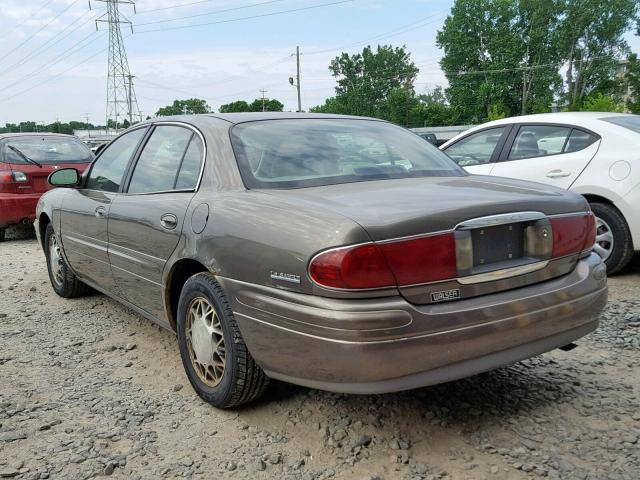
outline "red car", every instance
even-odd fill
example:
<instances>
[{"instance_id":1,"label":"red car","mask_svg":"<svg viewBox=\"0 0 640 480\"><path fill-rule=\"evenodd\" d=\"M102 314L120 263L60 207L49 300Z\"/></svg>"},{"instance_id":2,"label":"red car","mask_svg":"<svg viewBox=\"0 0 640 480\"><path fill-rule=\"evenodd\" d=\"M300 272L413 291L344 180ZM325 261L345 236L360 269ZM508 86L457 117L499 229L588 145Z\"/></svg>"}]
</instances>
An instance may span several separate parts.
<instances>
[{"instance_id":1,"label":"red car","mask_svg":"<svg viewBox=\"0 0 640 480\"><path fill-rule=\"evenodd\" d=\"M35 218L36 206L41 195L51 188L47 182L48 175L58 168L73 167L83 172L94 159L93 153L77 138L69 135L42 133L14 133L12 134L0 134L0 241L4 240L6 228L11 225L32 223Z\"/></svg>"}]
</instances>

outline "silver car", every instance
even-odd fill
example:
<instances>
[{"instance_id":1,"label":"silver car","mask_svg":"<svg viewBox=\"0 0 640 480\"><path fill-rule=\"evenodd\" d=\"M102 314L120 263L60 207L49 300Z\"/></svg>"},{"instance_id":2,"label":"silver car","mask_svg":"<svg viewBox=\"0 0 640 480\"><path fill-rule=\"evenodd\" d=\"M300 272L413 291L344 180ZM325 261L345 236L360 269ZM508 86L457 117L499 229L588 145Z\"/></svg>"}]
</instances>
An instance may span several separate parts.
<instances>
[{"instance_id":1,"label":"silver car","mask_svg":"<svg viewBox=\"0 0 640 480\"><path fill-rule=\"evenodd\" d=\"M566 345L595 329L607 296L606 270L599 256L591 253L595 235L594 218L584 197L558 188L514 180L470 175L428 143L405 129L374 119L326 115L262 113L188 116L157 119L137 124L108 145L83 176L73 169L58 170L48 178L58 188L42 196L37 208L37 231L45 252L51 284L59 296L75 297L95 288L176 333L186 374L198 395L217 407L228 408L253 400L264 391L270 378L331 391L367 394L416 388L476 374Z\"/></svg>"}]
</instances>

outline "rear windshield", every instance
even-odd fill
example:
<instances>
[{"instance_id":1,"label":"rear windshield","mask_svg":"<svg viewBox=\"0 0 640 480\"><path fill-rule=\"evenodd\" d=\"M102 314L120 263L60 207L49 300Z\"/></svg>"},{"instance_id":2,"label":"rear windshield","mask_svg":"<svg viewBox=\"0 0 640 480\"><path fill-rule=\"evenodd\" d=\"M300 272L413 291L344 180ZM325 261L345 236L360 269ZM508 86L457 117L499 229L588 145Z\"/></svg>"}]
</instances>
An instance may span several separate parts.
<instances>
[{"instance_id":1,"label":"rear windshield","mask_svg":"<svg viewBox=\"0 0 640 480\"><path fill-rule=\"evenodd\" d=\"M636 132L640 134L640 116L636 115L626 115L628 116L610 117L602 118L602 120L628 129Z\"/></svg>"},{"instance_id":2,"label":"rear windshield","mask_svg":"<svg viewBox=\"0 0 640 480\"><path fill-rule=\"evenodd\" d=\"M21 137L10 138L5 141L3 145L3 154L4 162L15 164L27 164L30 163L14 150L16 149L30 159L41 164L76 163L90 162L93 158L91 151L80 141L73 137L39 136Z\"/></svg>"},{"instance_id":3,"label":"rear windshield","mask_svg":"<svg viewBox=\"0 0 640 480\"><path fill-rule=\"evenodd\" d=\"M464 171L436 148L416 135L404 129L387 123L367 120L327 119L300 119L296 120L277 120L250 122L237 125L231 130L231 139L244 183L249 188L297 188L363 181L391 179L410 177L451 176L465 176Z\"/></svg>"}]
</instances>

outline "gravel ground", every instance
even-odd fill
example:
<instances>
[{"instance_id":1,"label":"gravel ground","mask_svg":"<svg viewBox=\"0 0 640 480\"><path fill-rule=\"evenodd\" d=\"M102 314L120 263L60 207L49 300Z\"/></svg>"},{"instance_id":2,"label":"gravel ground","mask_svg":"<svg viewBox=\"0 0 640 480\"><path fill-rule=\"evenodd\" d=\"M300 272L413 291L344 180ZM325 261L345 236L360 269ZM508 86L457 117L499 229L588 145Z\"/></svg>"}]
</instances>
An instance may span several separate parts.
<instances>
[{"instance_id":1,"label":"gravel ground","mask_svg":"<svg viewBox=\"0 0 640 480\"><path fill-rule=\"evenodd\" d=\"M116 478L315 479L635 479L640 478L640 267L610 280L610 302L598 331L584 339L570 352L556 351L503 369L443 385L395 394L372 396L339 395L273 382L266 395L256 403L235 411L219 411L202 402L193 392L183 372L175 337L101 294L74 300L60 299L50 288L42 252L33 238L14 238L0 245L0 477L78 479L109 475Z\"/></svg>"}]
</instances>

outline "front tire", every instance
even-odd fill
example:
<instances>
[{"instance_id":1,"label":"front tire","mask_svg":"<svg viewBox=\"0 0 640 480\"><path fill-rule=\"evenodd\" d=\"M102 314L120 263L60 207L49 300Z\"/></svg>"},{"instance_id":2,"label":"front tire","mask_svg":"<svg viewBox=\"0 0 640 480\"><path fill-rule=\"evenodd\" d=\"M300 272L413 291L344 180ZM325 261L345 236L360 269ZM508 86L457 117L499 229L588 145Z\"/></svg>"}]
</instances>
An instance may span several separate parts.
<instances>
[{"instance_id":1,"label":"front tire","mask_svg":"<svg viewBox=\"0 0 640 480\"><path fill-rule=\"evenodd\" d=\"M233 408L258 398L267 388L269 379L253 359L245 344L232 312L221 287L210 273L200 273L189 278L183 287L178 305L177 332L180 353L187 376L196 393L207 402L218 408Z\"/></svg>"},{"instance_id":2,"label":"front tire","mask_svg":"<svg viewBox=\"0 0 640 480\"><path fill-rule=\"evenodd\" d=\"M596 218L596 242L594 249L603 259L607 267L608 274L613 274L621 270L629 263L633 256L634 252L631 233L625 219L619 211L611 205L604 203L595 202L590 204L592 210Z\"/></svg>"},{"instance_id":3,"label":"front tire","mask_svg":"<svg viewBox=\"0 0 640 480\"><path fill-rule=\"evenodd\" d=\"M46 227L45 238L45 253L48 272L51 284L55 292L60 296L66 298L72 298L82 296L86 294L90 291L89 287L78 279L68 266L62 254L61 247L59 244L58 238L51 224Z\"/></svg>"}]
</instances>

